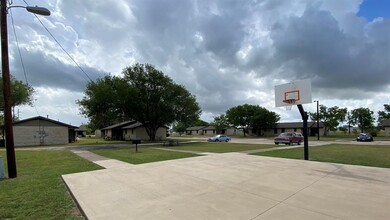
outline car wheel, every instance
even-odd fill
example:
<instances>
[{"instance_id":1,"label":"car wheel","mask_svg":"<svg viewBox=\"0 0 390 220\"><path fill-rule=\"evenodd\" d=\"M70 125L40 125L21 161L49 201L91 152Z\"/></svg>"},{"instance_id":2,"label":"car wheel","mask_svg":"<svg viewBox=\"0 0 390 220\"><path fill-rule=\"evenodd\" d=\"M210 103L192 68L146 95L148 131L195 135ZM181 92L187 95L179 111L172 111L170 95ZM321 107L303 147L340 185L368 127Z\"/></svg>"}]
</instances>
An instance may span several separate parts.
<instances>
[{"instance_id":1,"label":"car wheel","mask_svg":"<svg viewBox=\"0 0 390 220\"><path fill-rule=\"evenodd\" d=\"M215 142L219 142L218 138L217 140L216 138Z\"/></svg>"},{"instance_id":2,"label":"car wheel","mask_svg":"<svg viewBox=\"0 0 390 220\"><path fill-rule=\"evenodd\" d=\"M288 145L292 145L292 141L290 141Z\"/></svg>"},{"instance_id":3,"label":"car wheel","mask_svg":"<svg viewBox=\"0 0 390 220\"><path fill-rule=\"evenodd\" d=\"M296 144L301 145L301 141L297 141L299 142Z\"/></svg>"},{"instance_id":4,"label":"car wheel","mask_svg":"<svg viewBox=\"0 0 390 220\"><path fill-rule=\"evenodd\" d=\"M279 143L277 142L274 143L277 145L279 145Z\"/></svg>"},{"instance_id":5,"label":"car wheel","mask_svg":"<svg viewBox=\"0 0 390 220\"><path fill-rule=\"evenodd\" d=\"M225 142L229 142L229 138L228 140L227 138Z\"/></svg>"}]
</instances>

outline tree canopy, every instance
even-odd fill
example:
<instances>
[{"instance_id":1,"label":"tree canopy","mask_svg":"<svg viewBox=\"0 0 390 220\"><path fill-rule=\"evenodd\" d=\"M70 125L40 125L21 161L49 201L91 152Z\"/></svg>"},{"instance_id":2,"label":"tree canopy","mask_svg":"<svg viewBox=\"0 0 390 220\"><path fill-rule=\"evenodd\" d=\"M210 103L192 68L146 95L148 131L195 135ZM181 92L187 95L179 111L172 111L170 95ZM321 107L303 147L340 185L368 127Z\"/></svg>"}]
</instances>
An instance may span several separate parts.
<instances>
[{"instance_id":1,"label":"tree canopy","mask_svg":"<svg viewBox=\"0 0 390 220\"><path fill-rule=\"evenodd\" d=\"M383 120L388 119L390 118L390 105L386 104L384 104L384 111L378 111L378 123L381 124Z\"/></svg>"},{"instance_id":2,"label":"tree canopy","mask_svg":"<svg viewBox=\"0 0 390 220\"><path fill-rule=\"evenodd\" d=\"M11 77L11 106L13 107L21 105L31 105L32 103L33 98L34 90L31 86L19 80L17 80L13 77ZM2 77L0 77L0 110L4 112L4 103L3 88L3 84Z\"/></svg>"},{"instance_id":3,"label":"tree canopy","mask_svg":"<svg viewBox=\"0 0 390 220\"><path fill-rule=\"evenodd\" d=\"M325 127L324 131L324 135L327 135L330 130L334 131L334 129L335 131L340 123L340 122L344 121L347 113L347 108L340 108L337 106L331 107L329 108L323 105L320 105L319 114L319 116L315 113L310 113L310 116L312 120L317 120L318 118L319 117L319 120L323 122Z\"/></svg>"},{"instance_id":4,"label":"tree canopy","mask_svg":"<svg viewBox=\"0 0 390 220\"><path fill-rule=\"evenodd\" d=\"M229 123L226 116L224 114L220 114L222 115L216 116L214 118L214 122L213 120L212 124L215 128L218 134L219 133L223 133L221 132L229 126Z\"/></svg>"},{"instance_id":5,"label":"tree canopy","mask_svg":"<svg viewBox=\"0 0 390 220\"><path fill-rule=\"evenodd\" d=\"M360 128L361 132L364 132L365 129L369 129L374 127L373 122L374 124L373 110L372 112L369 108L365 108L361 107L362 108L358 108L351 111L351 115L352 123Z\"/></svg>"},{"instance_id":6,"label":"tree canopy","mask_svg":"<svg viewBox=\"0 0 390 220\"><path fill-rule=\"evenodd\" d=\"M264 108L257 105L244 104L230 108L226 112L227 121L231 124L238 127L242 127L245 137L248 132L249 127L256 131L260 134L261 130L272 129L276 127L276 123L280 120L280 116L273 112L271 112Z\"/></svg>"},{"instance_id":7,"label":"tree canopy","mask_svg":"<svg viewBox=\"0 0 390 220\"><path fill-rule=\"evenodd\" d=\"M91 122L95 123L95 127L100 127L107 126L117 121L121 121L130 119L138 121L143 124L149 136L150 140L155 140L155 136L158 128L176 122L186 123L198 119L201 111L195 97L181 85L176 84L170 78L150 64L136 64L126 68L122 72L123 77L118 77L106 76L96 82L89 83L85 92L85 97L77 102L81 107L81 113L90 118Z\"/></svg>"}]
</instances>

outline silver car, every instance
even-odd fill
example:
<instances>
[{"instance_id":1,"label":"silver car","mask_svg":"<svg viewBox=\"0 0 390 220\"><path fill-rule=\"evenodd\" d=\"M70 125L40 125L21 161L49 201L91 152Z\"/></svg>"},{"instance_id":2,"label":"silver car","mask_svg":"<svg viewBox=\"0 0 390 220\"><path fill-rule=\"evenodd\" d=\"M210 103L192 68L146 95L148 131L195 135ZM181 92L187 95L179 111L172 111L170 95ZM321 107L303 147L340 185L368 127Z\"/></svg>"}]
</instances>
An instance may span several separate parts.
<instances>
[{"instance_id":1,"label":"silver car","mask_svg":"<svg viewBox=\"0 0 390 220\"><path fill-rule=\"evenodd\" d=\"M225 135L216 135L216 136L208 138L208 141L211 142L228 142L232 139L231 138Z\"/></svg>"}]
</instances>

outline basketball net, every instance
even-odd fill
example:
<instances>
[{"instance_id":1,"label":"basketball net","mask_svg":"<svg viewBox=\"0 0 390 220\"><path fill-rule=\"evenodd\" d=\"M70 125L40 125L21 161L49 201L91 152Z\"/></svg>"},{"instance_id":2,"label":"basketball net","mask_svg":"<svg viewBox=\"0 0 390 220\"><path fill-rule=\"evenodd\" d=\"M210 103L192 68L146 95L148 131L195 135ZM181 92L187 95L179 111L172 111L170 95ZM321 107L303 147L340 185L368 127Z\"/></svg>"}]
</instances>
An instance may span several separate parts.
<instances>
[{"instance_id":1,"label":"basketball net","mask_svg":"<svg viewBox=\"0 0 390 220\"><path fill-rule=\"evenodd\" d=\"M291 110L293 105L295 105L296 100L294 99L286 99L288 100L284 100L282 101L286 103L289 104L285 106L286 110Z\"/></svg>"}]
</instances>

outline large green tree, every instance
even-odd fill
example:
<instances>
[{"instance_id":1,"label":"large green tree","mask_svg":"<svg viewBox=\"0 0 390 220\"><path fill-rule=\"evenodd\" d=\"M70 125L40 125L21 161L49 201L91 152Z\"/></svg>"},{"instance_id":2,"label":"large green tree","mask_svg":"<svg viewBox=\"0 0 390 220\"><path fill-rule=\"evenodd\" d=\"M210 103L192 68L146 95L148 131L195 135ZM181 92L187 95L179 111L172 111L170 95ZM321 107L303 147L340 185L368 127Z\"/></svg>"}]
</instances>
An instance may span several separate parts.
<instances>
[{"instance_id":1,"label":"large green tree","mask_svg":"<svg viewBox=\"0 0 390 220\"><path fill-rule=\"evenodd\" d=\"M324 135L327 136L330 130L332 131L336 130L340 123L344 121L347 113L347 108L340 108L337 106L331 107L329 108L323 105L320 105L319 114L318 116L317 113L310 113L310 115L311 119L315 121L319 118L319 120L323 122L325 127L324 131Z\"/></svg>"},{"instance_id":2,"label":"large green tree","mask_svg":"<svg viewBox=\"0 0 390 220\"><path fill-rule=\"evenodd\" d=\"M124 113L121 104L122 106L123 101L122 97L126 96L127 83L123 79L113 76L107 75L102 78L97 80L96 82L92 82L88 83L85 91L85 95L82 100L78 100L77 102L80 106L80 111L82 115L86 116L90 120L89 125L92 131L101 128L129 119Z\"/></svg>"},{"instance_id":3,"label":"large green tree","mask_svg":"<svg viewBox=\"0 0 390 220\"><path fill-rule=\"evenodd\" d=\"M363 132L367 129L370 129L374 127L374 117L373 114L375 113L368 108L366 108L360 107L362 108L353 109L351 112L351 116L353 124L358 126L360 128L361 132Z\"/></svg>"},{"instance_id":4,"label":"large green tree","mask_svg":"<svg viewBox=\"0 0 390 220\"><path fill-rule=\"evenodd\" d=\"M31 105L32 103L33 98L34 90L31 86L19 80L17 80L13 77L11 77L11 105L14 109L15 106L24 105ZM0 110L3 112L4 108L3 84L2 77L0 77Z\"/></svg>"},{"instance_id":5,"label":"large green tree","mask_svg":"<svg viewBox=\"0 0 390 220\"><path fill-rule=\"evenodd\" d=\"M274 129L280 119L280 116L274 112L268 110L262 107L259 107L256 111L256 113L253 118L251 124L251 125L258 135L263 135L262 131L264 131L264 132L269 129Z\"/></svg>"},{"instance_id":6,"label":"large green tree","mask_svg":"<svg viewBox=\"0 0 390 220\"><path fill-rule=\"evenodd\" d=\"M119 121L131 119L138 121L143 124L149 136L150 140L155 140L156 134L158 128L176 122L188 123L189 121L198 119L201 111L195 97L191 94L181 85L176 84L170 78L150 64L136 64L126 68L122 71L123 77L114 77L108 76L96 82L89 83L85 92L85 96L82 100L78 101L81 107L81 113L91 119L102 124L115 121ZM108 114L105 121L99 121L102 114Z\"/></svg>"},{"instance_id":7,"label":"large green tree","mask_svg":"<svg viewBox=\"0 0 390 220\"><path fill-rule=\"evenodd\" d=\"M229 125L229 123L226 116L224 115L226 114L222 114L218 116L216 116L214 117L214 121L211 123L215 128L217 132L218 133L222 133L222 131L226 129Z\"/></svg>"},{"instance_id":8,"label":"large green tree","mask_svg":"<svg viewBox=\"0 0 390 220\"><path fill-rule=\"evenodd\" d=\"M227 110L226 115L228 122L233 125L242 128L245 136L248 132L249 127L251 127L255 130L260 134L261 130L271 129L275 127L280 118L277 114L257 105L244 104L244 105L235 106Z\"/></svg>"}]
</instances>

